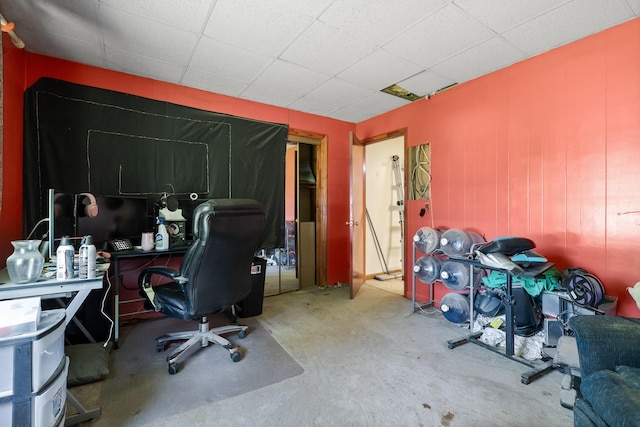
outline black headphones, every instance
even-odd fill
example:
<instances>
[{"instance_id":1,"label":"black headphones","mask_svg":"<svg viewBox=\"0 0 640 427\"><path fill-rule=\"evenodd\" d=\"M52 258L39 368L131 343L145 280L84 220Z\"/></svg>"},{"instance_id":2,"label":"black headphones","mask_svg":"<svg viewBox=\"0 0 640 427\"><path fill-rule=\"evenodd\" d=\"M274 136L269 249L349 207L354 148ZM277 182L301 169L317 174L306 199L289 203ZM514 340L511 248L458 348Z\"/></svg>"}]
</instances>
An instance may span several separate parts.
<instances>
[{"instance_id":1,"label":"black headphones","mask_svg":"<svg viewBox=\"0 0 640 427\"><path fill-rule=\"evenodd\" d=\"M179 204L177 199L172 195L165 193L164 192L159 201L159 205L160 209L162 209L166 208L171 211L176 211L178 208Z\"/></svg>"},{"instance_id":2,"label":"black headphones","mask_svg":"<svg viewBox=\"0 0 640 427\"><path fill-rule=\"evenodd\" d=\"M158 203L160 209L166 208L170 211L176 211L179 206L178 201L173 194L176 190L172 184L168 183L163 186L161 195L160 199ZM170 192L167 191L169 188Z\"/></svg>"}]
</instances>

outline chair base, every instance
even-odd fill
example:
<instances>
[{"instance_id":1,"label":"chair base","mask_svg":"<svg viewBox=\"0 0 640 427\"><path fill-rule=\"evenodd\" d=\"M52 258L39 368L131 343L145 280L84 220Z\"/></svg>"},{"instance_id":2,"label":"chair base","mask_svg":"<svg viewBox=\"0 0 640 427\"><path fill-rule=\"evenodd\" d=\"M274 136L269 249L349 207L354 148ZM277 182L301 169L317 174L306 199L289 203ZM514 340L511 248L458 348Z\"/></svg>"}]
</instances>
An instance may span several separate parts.
<instances>
[{"instance_id":1,"label":"chair base","mask_svg":"<svg viewBox=\"0 0 640 427\"><path fill-rule=\"evenodd\" d=\"M156 339L156 351L160 352L165 350L167 343L172 341L185 340L180 346L173 350L167 358L169 375L177 373L181 362L193 353L188 350L195 348L196 350L206 347L210 344L219 344L229 351L231 359L235 362L240 361L241 357L238 347L221 335L238 332L238 338L245 338L249 327L245 325L226 325L210 329L207 317L203 317L200 321L198 330L194 331L175 332L166 334Z\"/></svg>"}]
</instances>

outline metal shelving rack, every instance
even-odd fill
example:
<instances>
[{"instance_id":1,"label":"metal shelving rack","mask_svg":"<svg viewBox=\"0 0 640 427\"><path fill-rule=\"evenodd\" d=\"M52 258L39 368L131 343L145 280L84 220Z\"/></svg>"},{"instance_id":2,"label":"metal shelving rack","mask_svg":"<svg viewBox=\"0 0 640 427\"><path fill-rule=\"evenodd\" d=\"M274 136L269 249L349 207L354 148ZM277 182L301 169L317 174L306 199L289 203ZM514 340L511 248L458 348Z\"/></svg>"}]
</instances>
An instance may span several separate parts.
<instances>
[{"instance_id":1,"label":"metal shelving rack","mask_svg":"<svg viewBox=\"0 0 640 427\"><path fill-rule=\"evenodd\" d=\"M434 283L429 283L429 301L425 302L416 302L416 275L412 265L412 313L414 313L418 310L425 308L433 307L435 302L433 297L434 293ZM412 261L415 266L416 260L416 247L415 243L412 247Z\"/></svg>"},{"instance_id":2,"label":"metal shelving rack","mask_svg":"<svg viewBox=\"0 0 640 427\"><path fill-rule=\"evenodd\" d=\"M504 273L506 276L505 296L502 298L505 305L505 326L506 344L504 353L496 347L486 344L478 339L482 335L482 331L478 332L473 332L465 337L451 340L448 341L448 348L453 349L463 344L472 343L483 347L527 366L532 369L526 372L521 375L521 383L527 384L550 371L553 367L553 361L548 361L541 365L537 365L527 360L514 355L514 337L515 333L514 324L514 310L515 300L513 296L513 291L512 276L507 270L482 264L476 260L450 257L449 261L459 262L465 264L487 270L492 270ZM530 277L534 277L539 275L553 266L553 264L547 262L526 270L525 275ZM473 310L473 268L470 268L470 331L474 313Z\"/></svg>"}]
</instances>

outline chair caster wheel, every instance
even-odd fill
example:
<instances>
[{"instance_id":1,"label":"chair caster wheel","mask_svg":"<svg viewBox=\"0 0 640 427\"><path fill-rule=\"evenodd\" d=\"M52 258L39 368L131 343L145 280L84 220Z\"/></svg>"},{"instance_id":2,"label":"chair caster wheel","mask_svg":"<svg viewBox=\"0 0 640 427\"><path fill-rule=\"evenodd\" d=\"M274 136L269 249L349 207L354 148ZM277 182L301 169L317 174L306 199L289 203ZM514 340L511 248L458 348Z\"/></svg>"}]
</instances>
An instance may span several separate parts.
<instances>
[{"instance_id":1,"label":"chair caster wheel","mask_svg":"<svg viewBox=\"0 0 640 427\"><path fill-rule=\"evenodd\" d=\"M174 363L170 363L168 366L168 373L171 375L173 375L177 373L178 371L178 365Z\"/></svg>"},{"instance_id":2,"label":"chair caster wheel","mask_svg":"<svg viewBox=\"0 0 640 427\"><path fill-rule=\"evenodd\" d=\"M230 356L233 362L239 362L241 358L241 357L240 353L236 352L234 352L230 354Z\"/></svg>"},{"instance_id":3,"label":"chair caster wheel","mask_svg":"<svg viewBox=\"0 0 640 427\"><path fill-rule=\"evenodd\" d=\"M247 331L246 330L242 330L237 334L238 338L242 339L246 337L247 333Z\"/></svg>"},{"instance_id":4,"label":"chair caster wheel","mask_svg":"<svg viewBox=\"0 0 640 427\"><path fill-rule=\"evenodd\" d=\"M165 349L165 345L163 344L158 343L157 345L156 343L156 352L163 352Z\"/></svg>"}]
</instances>

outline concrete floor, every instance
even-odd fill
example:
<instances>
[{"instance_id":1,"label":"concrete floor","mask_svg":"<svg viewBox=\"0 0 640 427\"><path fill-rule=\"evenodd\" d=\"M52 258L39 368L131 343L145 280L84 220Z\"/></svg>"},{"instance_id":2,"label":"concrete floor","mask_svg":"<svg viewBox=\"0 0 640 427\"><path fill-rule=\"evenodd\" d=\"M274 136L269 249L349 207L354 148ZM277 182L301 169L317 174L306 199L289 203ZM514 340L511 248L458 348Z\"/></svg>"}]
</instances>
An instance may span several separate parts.
<instances>
[{"instance_id":1,"label":"concrete floor","mask_svg":"<svg viewBox=\"0 0 640 427\"><path fill-rule=\"evenodd\" d=\"M465 335L467 330L447 321L436 311L425 314L412 313L410 300L368 282L363 286L355 299L349 300L349 287L306 289L266 298L259 321L304 370L302 374L253 391L155 421L153 426L200 426L223 425L250 426L540 426L573 426L572 412L560 406L561 373L553 371L528 385L521 384L520 376L528 367L479 346L468 344L449 350L446 341ZM86 425L114 426L105 412L99 419ZM122 411L129 410L123 401ZM128 426L140 425L133 421Z\"/></svg>"}]
</instances>

